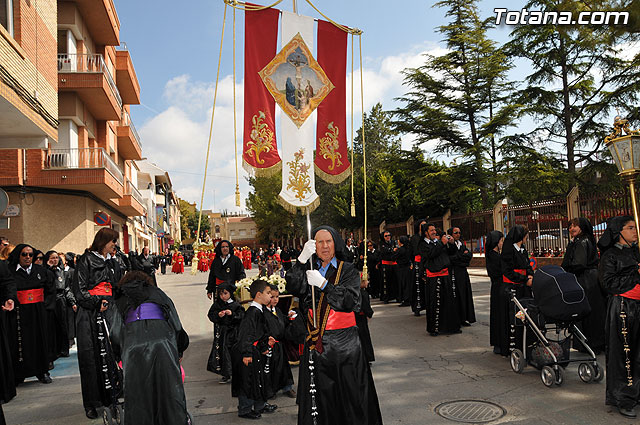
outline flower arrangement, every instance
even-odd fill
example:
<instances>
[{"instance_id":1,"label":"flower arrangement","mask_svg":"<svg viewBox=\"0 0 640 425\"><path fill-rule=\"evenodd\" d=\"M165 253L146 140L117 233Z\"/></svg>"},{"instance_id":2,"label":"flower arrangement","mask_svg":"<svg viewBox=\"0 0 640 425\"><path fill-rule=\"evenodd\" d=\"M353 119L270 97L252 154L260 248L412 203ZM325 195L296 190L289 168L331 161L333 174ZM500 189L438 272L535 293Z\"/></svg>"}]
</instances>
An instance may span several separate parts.
<instances>
[{"instance_id":1,"label":"flower arrangement","mask_svg":"<svg viewBox=\"0 0 640 425\"><path fill-rule=\"evenodd\" d=\"M275 273L268 277L255 276L251 277L247 277L237 282L236 285L235 298L241 300L248 299L249 288L254 281L260 278L267 281L270 285L276 285L281 295L286 293L286 280L278 274Z\"/></svg>"}]
</instances>

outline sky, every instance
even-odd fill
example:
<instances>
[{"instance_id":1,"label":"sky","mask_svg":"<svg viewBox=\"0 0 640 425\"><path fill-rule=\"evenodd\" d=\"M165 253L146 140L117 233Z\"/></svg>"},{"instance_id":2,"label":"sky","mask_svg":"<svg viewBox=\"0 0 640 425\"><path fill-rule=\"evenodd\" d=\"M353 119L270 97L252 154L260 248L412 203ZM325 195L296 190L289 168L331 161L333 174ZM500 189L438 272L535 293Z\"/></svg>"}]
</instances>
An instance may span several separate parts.
<instances>
[{"instance_id":1,"label":"sky","mask_svg":"<svg viewBox=\"0 0 640 425\"><path fill-rule=\"evenodd\" d=\"M120 24L120 38L129 50L141 88L141 105L133 105L130 113L142 139L143 157L169 172L177 196L201 207L200 200L202 190L222 27L224 4L222 0L191 0L184 2L161 0L114 0ZM317 0L313 3L327 16L340 23L363 30L362 45L364 81L364 110L368 110L379 101L387 111L399 105L394 98L404 94L402 69L423 65L425 53L439 54L445 51L437 27L446 23L443 9L433 7L434 1L410 0L395 2L375 0ZM245 202L249 189L241 157L242 145L244 12L236 10L236 92L238 167L242 206L235 207L235 174L233 123L233 9L228 7L208 171L203 208L217 211L246 212ZM479 3L482 19L494 16L493 7L520 8L523 2L486 0ZM356 44L355 129L360 127L360 113L359 69ZM508 41L509 27L501 26L491 32L491 37L499 42ZM321 18L304 0L298 0L298 12L303 15ZM294 0L285 0L276 7L292 11ZM411 137L403 137L403 148L411 148ZM271 4L261 0L255 0L256 4Z\"/></svg>"}]
</instances>

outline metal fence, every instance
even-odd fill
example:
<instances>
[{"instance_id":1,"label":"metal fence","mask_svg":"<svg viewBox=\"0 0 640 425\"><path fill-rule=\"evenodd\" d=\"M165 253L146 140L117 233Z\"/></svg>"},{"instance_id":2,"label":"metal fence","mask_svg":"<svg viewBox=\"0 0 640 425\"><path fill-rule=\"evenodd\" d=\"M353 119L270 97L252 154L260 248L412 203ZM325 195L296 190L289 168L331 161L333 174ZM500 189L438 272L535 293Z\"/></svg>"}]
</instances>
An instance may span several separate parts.
<instances>
[{"instance_id":1,"label":"metal fence","mask_svg":"<svg viewBox=\"0 0 640 425\"><path fill-rule=\"evenodd\" d=\"M603 194L590 194L580 195L578 200L579 204L579 216L588 218L594 228L594 235L598 240L606 228L606 220L613 217L621 215L626 215L633 216L633 213L629 188L626 186L624 190ZM636 190L636 196L638 196L638 190Z\"/></svg>"},{"instance_id":2,"label":"metal fence","mask_svg":"<svg viewBox=\"0 0 640 425\"><path fill-rule=\"evenodd\" d=\"M451 228L456 227L460 228L462 241L463 239L468 248L474 253L484 253L484 244L487 233L493 229L493 211L491 210L480 211L480 212L454 216L451 217Z\"/></svg>"}]
</instances>

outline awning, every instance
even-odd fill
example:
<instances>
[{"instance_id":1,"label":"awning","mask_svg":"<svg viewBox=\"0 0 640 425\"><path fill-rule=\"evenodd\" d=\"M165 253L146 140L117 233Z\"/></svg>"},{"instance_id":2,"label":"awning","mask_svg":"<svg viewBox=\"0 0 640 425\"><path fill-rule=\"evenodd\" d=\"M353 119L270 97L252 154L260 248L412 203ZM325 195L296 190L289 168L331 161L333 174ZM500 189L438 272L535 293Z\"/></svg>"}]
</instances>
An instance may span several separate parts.
<instances>
[{"instance_id":1,"label":"awning","mask_svg":"<svg viewBox=\"0 0 640 425\"><path fill-rule=\"evenodd\" d=\"M148 235L143 233L137 233L137 236L142 237L144 239L146 239L150 241L151 239L152 238Z\"/></svg>"}]
</instances>

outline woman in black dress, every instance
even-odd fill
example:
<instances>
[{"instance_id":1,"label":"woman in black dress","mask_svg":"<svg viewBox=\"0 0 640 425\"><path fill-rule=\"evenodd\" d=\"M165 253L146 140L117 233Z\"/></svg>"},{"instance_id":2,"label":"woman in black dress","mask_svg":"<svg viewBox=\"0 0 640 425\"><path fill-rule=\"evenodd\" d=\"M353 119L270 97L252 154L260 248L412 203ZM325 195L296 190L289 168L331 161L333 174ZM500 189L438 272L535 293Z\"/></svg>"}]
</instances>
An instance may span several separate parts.
<instances>
[{"instance_id":1,"label":"woman in black dress","mask_svg":"<svg viewBox=\"0 0 640 425\"><path fill-rule=\"evenodd\" d=\"M501 354L506 356L509 352L509 317L508 319L510 301L508 295L504 289L500 253L504 240L503 234L499 231L492 231L486 236L485 251L486 269L491 281L490 298L490 344L493 348L494 354Z\"/></svg>"},{"instance_id":2,"label":"woman in black dress","mask_svg":"<svg viewBox=\"0 0 640 425\"><path fill-rule=\"evenodd\" d=\"M591 313L581 321L580 327L590 346L596 354L605 348L604 325L606 314L606 303L600 286L598 282L598 255L592 226L586 218L578 218L570 221L569 226L569 233L574 239L568 246L561 266L568 272L575 274L578 281L584 290L591 307ZM578 343L577 350L585 351L584 347Z\"/></svg>"}]
</instances>

